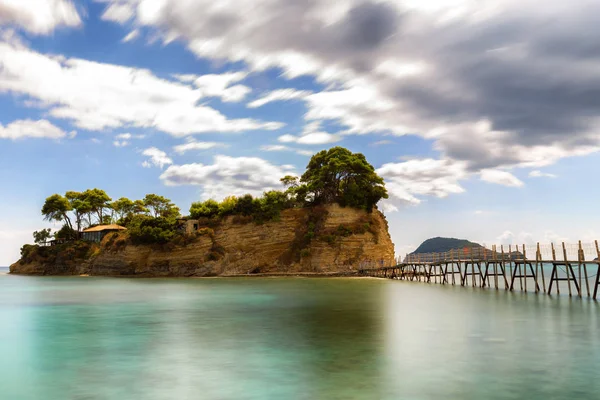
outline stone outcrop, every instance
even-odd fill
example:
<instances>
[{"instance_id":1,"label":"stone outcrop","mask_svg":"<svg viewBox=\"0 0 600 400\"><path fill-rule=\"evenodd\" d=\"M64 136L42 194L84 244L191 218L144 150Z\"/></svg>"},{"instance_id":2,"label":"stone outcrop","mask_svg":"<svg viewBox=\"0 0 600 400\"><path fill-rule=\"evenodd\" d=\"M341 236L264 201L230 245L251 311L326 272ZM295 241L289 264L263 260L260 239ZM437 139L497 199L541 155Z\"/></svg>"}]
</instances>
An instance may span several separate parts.
<instances>
[{"instance_id":1,"label":"stone outcrop","mask_svg":"<svg viewBox=\"0 0 600 400\"><path fill-rule=\"evenodd\" d=\"M219 276L267 273L327 273L350 272L367 263L388 263L394 261L394 247L388 232L387 222L382 214L376 210L371 213L335 205L323 207L284 210L279 220L260 225L242 220L238 217L229 217L214 227L201 229L191 238L186 238L185 243L162 245L131 245L127 239L127 233L109 234L99 246L91 245L79 251L82 256L72 249L56 255L50 259L36 256L23 259L11 266L11 273L39 275L80 275L156 277Z\"/></svg>"}]
</instances>

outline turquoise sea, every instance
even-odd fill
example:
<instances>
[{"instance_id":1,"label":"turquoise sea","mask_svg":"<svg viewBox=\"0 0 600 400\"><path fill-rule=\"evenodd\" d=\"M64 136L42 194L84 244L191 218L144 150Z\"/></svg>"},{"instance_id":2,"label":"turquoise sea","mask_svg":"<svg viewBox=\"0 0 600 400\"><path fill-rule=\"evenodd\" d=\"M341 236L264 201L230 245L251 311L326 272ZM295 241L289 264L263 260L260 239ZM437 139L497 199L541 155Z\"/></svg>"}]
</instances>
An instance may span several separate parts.
<instances>
[{"instance_id":1,"label":"turquoise sea","mask_svg":"<svg viewBox=\"0 0 600 400\"><path fill-rule=\"evenodd\" d=\"M1 274L0 285L0 399L17 400L302 399L597 399L600 392L600 305L587 299L540 295L374 279L260 278L218 279L137 279L22 277Z\"/></svg>"}]
</instances>

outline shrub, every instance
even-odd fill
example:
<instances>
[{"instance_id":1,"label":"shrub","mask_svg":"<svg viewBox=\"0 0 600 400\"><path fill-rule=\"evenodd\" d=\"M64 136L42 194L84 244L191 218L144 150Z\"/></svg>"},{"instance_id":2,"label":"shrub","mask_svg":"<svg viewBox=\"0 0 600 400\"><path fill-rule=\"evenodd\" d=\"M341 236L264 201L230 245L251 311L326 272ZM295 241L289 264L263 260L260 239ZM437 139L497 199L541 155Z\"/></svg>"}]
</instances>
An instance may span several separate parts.
<instances>
[{"instance_id":1,"label":"shrub","mask_svg":"<svg viewBox=\"0 0 600 400\"><path fill-rule=\"evenodd\" d=\"M237 205L238 199L234 196L230 196L226 198L219 204L219 209L218 213L220 217L224 217L235 214L235 209Z\"/></svg>"},{"instance_id":2,"label":"shrub","mask_svg":"<svg viewBox=\"0 0 600 400\"><path fill-rule=\"evenodd\" d=\"M195 219L204 218L211 218L215 217L219 215L220 207L218 202L214 200L210 199L203 202L196 202L191 204L190 211L190 216Z\"/></svg>"},{"instance_id":3,"label":"shrub","mask_svg":"<svg viewBox=\"0 0 600 400\"><path fill-rule=\"evenodd\" d=\"M303 258L309 257L311 254L309 249L302 249L300 252L300 257Z\"/></svg>"},{"instance_id":4,"label":"shrub","mask_svg":"<svg viewBox=\"0 0 600 400\"><path fill-rule=\"evenodd\" d=\"M155 218L147 216L135 216L128 227L131 240L135 244L163 244L169 242L178 234L176 221L160 218Z\"/></svg>"},{"instance_id":5,"label":"shrub","mask_svg":"<svg viewBox=\"0 0 600 400\"><path fill-rule=\"evenodd\" d=\"M255 210L256 204L252 195L247 194L239 198L238 198L234 209L234 213L245 216L249 216L253 215Z\"/></svg>"},{"instance_id":6,"label":"shrub","mask_svg":"<svg viewBox=\"0 0 600 400\"><path fill-rule=\"evenodd\" d=\"M33 245L25 244L20 248L21 259L26 262L35 254L40 247L37 245Z\"/></svg>"}]
</instances>

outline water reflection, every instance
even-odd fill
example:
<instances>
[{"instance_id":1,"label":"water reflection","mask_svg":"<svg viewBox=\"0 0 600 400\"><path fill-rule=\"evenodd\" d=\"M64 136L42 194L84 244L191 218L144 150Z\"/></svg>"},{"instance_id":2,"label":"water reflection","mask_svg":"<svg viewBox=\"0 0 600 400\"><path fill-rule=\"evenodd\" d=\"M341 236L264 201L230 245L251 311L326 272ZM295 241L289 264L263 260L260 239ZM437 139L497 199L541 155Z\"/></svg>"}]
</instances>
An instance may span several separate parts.
<instances>
[{"instance_id":1,"label":"water reflection","mask_svg":"<svg viewBox=\"0 0 600 400\"><path fill-rule=\"evenodd\" d=\"M10 283L23 284L23 290L11 290L14 296L8 308L21 318L10 337L4 338L0 348L18 346L20 359L18 383L0 386L10 398L37 399L174 399L198 398L213 399L260 399L371 398L379 387L381 343L379 339L379 284L371 282L365 285L358 281L276 280L229 281L223 280L159 280L147 281L20 278ZM16 367L14 363L1 361L2 372Z\"/></svg>"},{"instance_id":2,"label":"water reflection","mask_svg":"<svg viewBox=\"0 0 600 400\"><path fill-rule=\"evenodd\" d=\"M407 285L387 285L387 306L396 305L387 309L386 340L388 371L401 379L387 380L386 392L389 398L434 399L517 399L590 398L600 387L594 376L600 362L600 344L598 340L598 303L586 300L551 297L509 292L445 286Z\"/></svg>"},{"instance_id":3,"label":"water reflection","mask_svg":"<svg viewBox=\"0 0 600 400\"><path fill-rule=\"evenodd\" d=\"M151 280L1 277L0 286L0 398L13 400L122 399L487 399L525 398L532 399L593 398L600 385L594 378L600 362L598 303L586 300L447 286L377 280L296 279L194 280Z\"/></svg>"}]
</instances>

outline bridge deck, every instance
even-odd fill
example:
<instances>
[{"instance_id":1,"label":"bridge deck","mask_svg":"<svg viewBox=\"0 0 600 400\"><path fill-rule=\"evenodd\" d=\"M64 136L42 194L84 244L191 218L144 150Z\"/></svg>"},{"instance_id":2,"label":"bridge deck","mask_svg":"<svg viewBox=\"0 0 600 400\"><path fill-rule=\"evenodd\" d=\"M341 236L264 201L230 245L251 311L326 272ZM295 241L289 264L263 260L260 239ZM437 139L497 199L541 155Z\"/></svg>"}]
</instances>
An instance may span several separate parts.
<instances>
[{"instance_id":1,"label":"bridge deck","mask_svg":"<svg viewBox=\"0 0 600 400\"><path fill-rule=\"evenodd\" d=\"M558 258L554 244L542 248L539 244L529 253L525 244L521 248L509 246L506 253L501 245L499 250L496 245L490 250L481 247L474 249L455 250L444 253L435 253L411 255L391 266L359 269L358 275L404 280L477 287L502 288L511 291L515 290L518 284L520 291L528 291L528 286L537 293L552 294L554 287L557 294L567 286L569 295L583 296L584 292L595 301L600 291L600 249L596 240L593 246L569 245L562 244L562 259ZM547 281L545 269L551 268L549 279ZM527 254L535 254L535 258L527 257ZM588 266L593 274L588 275ZM551 258L543 256L550 254Z\"/></svg>"}]
</instances>

